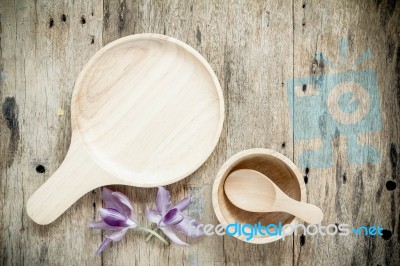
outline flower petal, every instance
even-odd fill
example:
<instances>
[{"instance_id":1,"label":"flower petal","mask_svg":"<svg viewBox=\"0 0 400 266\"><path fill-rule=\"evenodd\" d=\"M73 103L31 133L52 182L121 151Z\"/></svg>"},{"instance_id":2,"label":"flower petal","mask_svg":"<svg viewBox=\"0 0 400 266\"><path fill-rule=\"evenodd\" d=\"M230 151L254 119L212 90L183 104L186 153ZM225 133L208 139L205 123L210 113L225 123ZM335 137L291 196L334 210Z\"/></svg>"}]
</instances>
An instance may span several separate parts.
<instances>
[{"instance_id":1,"label":"flower petal","mask_svg":"<svg viewBox=\"0 0 400 266\"><path fill-rule=\"evenodd\" d=\"M100 208L99 211L99 213L104 222L111 226L123 226L126 224L127 218L119 212L117 210L109 208L109 209Z\"/></svg>"},{"instance_id":2,"label":"flower petal","mask_svg":"<svg viewBox=\"0 0 400 266\"><path fill-rule=\"evenodd\" d=\"M136 221L129 219L128 218L125 224L126 227L131 228L136 228L138 225Z\"/></svg>"},{"instance_id":3,"label":"flower petal","mask_svg":"<svg viewBox=\"0 0 400 266\"><path fill-rule=\"evenodd\" d=\"M166 214L170 207L171 203L171 197L169 191L168 191L163 187L159 187L156 199L156 204L158 212L160 212L163 217Z\"/></svg>"},{"instance_id":4,"label":"flower petal","mask_svg":"<svg viewBox=\"0 0 400 266\"><path fill-rule=\"evenodd\" d=\"M183 214L176 208L174 208L167 212L167 213L164 217L161 222L162 225L175 225L182 221L184 218Z\"/></svg>"},{"instance_id":5,"label":"flower petal","mask_svg":"<svg viewBox=\"0 0 400 266\"><path fill-rule=\"evenodd\" d=\"M126 228L120 231L118 231L114 233L109 236L106 237L109 239L110 239L115 242L116 241L120 241L126 233L128 229L129 228Z\"/></svg>"},{"instance_id":6,"label":"flower petal","mask_svg":"<svg viewBox=\"0 0 400 266\"><path fill-rule=\"evenodd\" d=\"M185 216L183 220L179 223L173 226L173 229L177 230L177 231L182 233L188 236L193 237L198 237L204 235L204 231L200 228L198 228L198 224L199 225L194 218L187 216Z\"/></svg>"},{"instance_id":7,"label":"flower petal","mask_svg":"<svg viewBox=\"0 0 400 266\"><path fill-rule=\"evenodd\" d=\"M145 215L146 217L150 222L158 224L162 219L162 218L161 214L154 210L147 208L146 209Z\"/></svg>"},{"instance_id":8,"label":"flower petal","mask_svg":"<svg viewBox=\"0 0 400 266\"><path fill-rule=\"evenodd\" d=\"M118 209L114 202L113 196L112 195L113 191L105 187L104 187L102 191L102 200L104 201L106 208Z\"/></svg>"},{"instance_id":9,"label":"flower petal","mask_svg":"<svg viewBox=\"0 0 400 266\"><path fill-rule=\"evenodd\" d=\"M124 229L124 227L114 226L109 225L102 220L99 220L101 221L90 223L89 226L90 228L95 229L107 230L114 231L118 231Z\"/></svg>"},{"instance_id":10,"label":"flower petal","mask_svg":"<svg viewBox=\"0 0 400 266\"><path fill-rule=\"evenodd\" d=\"M179 202L172 208L176 208L180 210L181 211L183 211L187 209L187 207L191 204L191 200L188 196L187 198L185 198Z\"/></svg>"},{"instance_id":11,"label":"flower petal","mask_svg":"<svg viewBox=\"0 0 400 266\"><path fill-rule=\"evenodd\" d=\"M105 239L101 244L96 252L96 255L98 255L111 243L111 239L107 238L105 238Z\"/></svg>"},{"instance_id":12,"label":"flower petal","mask_svg":"<svg viewBox=\"0 0 400 266\"><path fill-rule=\"evenodd\" d=\"M169 239L174 243L180 245L189 246L188 244L179 239L176 235L172 230L170 227L160 227L160 228Z\"/></svg>"},{"instance_id":13,"label":"flower petal","mask_svg":"<svg viewBox=\"0 0 400 266\"><path fill-rule=\"evenodd\" d=\"M118 192L112 192L112 198L113 200L117 210L121 213L127 217L128 217L134 218L135 221L136 219L136 218L132 216L132 217L131 216L133 213L133 208L131 202L127 196L122 193Z\"/></svg>"}]
</instances>

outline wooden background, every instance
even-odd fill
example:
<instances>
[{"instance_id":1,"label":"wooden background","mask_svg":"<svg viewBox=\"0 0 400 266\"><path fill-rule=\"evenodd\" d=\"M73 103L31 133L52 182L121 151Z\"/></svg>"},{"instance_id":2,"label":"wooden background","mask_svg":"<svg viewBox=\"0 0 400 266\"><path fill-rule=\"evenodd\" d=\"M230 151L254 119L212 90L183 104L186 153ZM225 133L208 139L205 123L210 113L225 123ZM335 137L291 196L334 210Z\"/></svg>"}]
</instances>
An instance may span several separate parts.
<instances>
[{"instance_id":1,"label":"wooden background","mask_svg":"<svg viewBox=\"0 0 400 266\"><path fill-rule=\"evenodd\" d=\"M246 1L140 0L11 1L0 0L0 151L0 265L235 265L400 265L400 187L400 4L393 0L350 0L324 1L308 0ZM333 138L333 168L302 170L305 175L308 201L318 205L325 211L324 223L347 223L353 225L380 225L385 228L384 237L327 237L296 236L266 245L250 245L230 237L206 237L194 240L186 239L192 247L164 246L158 241L144 242L144 235L131 232L120 242L109 248L100 256L93 255L103 237L102 232L88 229L88 223L97 218L96 209L101 205L100 188L82 198L60 218L49 226L38 226L27 217L25 206L28 198L58 167L66 154L70 141L70 99L76 77L89 58L104 45L120 37L143 32L152 32L170 35L191 45L208 60L218 76L224 92L226 107L226 119L220 142L209 160L196 172L181 182L168 186L175 201L190 194L195 201L187 212L203 223L217 223L211 204L211 189L213 180L219 168L228 157L246 148L265 147L277 150L295 161L307 145L318 145L293 140L285 82L292 78L336 72L315 57L317 51L325 52L333 62L339 60L338 41L343 38L349 40L349 60L354 60L370 47L374 54L358 68L376 70L382 116L382 131L359 137L365 142L376 146L383 156L379 164L351 165L346 158L346 137ZM135 202L140 217L145 206L154 202L156 189L139 189L131 187L114 186L113 188L128 194ZM295 106L294 115L301 115L303 106Z\"/></svg>"}]
</instances>

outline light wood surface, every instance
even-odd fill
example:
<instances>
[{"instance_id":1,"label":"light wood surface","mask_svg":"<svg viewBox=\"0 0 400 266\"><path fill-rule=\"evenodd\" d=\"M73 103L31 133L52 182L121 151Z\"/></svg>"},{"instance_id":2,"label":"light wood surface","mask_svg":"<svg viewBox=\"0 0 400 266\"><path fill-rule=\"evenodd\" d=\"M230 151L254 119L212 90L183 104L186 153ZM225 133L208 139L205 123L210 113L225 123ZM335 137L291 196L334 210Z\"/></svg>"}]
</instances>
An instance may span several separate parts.
<instances>
[{"instance_id":1,"label":"light wood surface","mask_svg":"<svg viewBox=\"0 0 400 266\"><path fill-rule=\"evenodd\" d=\"M217 144L222 128L224 117L224 102L220 85L212 69L203 57L191 47L171 37L155 34L138 34L119 39L107 45L94 55L82 70L75 85L71 106L72 136L70 150L61 166L51 178L33 194L27 203L27 213L36 223L47 224L53 221L78 199L88 192L100 186L120 184L142 187L153 187L166 185L178 181L194 172L209 156Z\"/></svg>"},{"instance_id":2,"label":"light wood surface","mask_svg":"<svg viewBox=\"0 0 400 266\"><path fill-rule=\"evenodd\" d=\"M400 8L399 1L338 0L334 1L298 0L257 1L253 0L206 1L156 0L122 1L118 0L32 1L17 1L1 0L0 5L1 43L0 57L0 265L352 265L398 265L400 260L399 229L400 124L398 95ZM103 46L121 37L146 32L165 34L183 41L202 53L214 70L224 92L226 117L220 141L208 161L189 177L168 187L174 202L191 195L194 202L186 212L203 223L219 223L214 213L211 197L212 184L218 171L227 159L240 151L256 147L270 148L279 151L299 165L299 157L303 150L320 146L319 141L294 141L290 120L290 113L299 118L304 130L308 129L304 115L307 106L298 105L290 112L286 83L293 78L346 71L345 67L336 70L321 62L315 54L322 51L335 63L340 62L339 39L348 39L350 62L355 60L369 48L373 55L356 68L376 71L382 123L381 131L360 136L360 140L374 145L381 152L381 162L377 164L350 164L347 159L346 136L337 136L332 140L333 160L331 168L321 169L310 167L300 169L307 189L304 199L321 207L324 212L324 223L348 223L356 226L380 224L386 231L385 237L296 236L262 245L249 244L232 237L211 236L195 240L183 237L192 247L164 246L155 241L145 242L145 236L131 232L120 242L105 250L101 257L93 255L106 233L88 230L88 223L99 218L95 210L102 205L99 188L82 197L59 219L47 226L36 225L26 214L26 201L59 167L67 154L71 138L71 97L77 77L88 60ZM147 225L141 213L146 206L154 205L156 190L126 186L110 186L115 190L122 191L134 200L140 223ZM323 126L325 117L317 118ZM306 91L311 93L312 86L307 86Z\"/></svg>"},{"instance_id":3,"label":"light wood surface","mask_svg":"<svg viewBox=\"0 0 400 266\"><path fill-rule=\"evenodd\" d=\"M224 191L229 201L237 207L250 212L285 212L293 215L303 221L313 224L320 224L323 218L323 214L320 208L311 204L295 200L286 195L280 188L265 175L257 171L250 169L240 169L230 173L224 183Z\"/></svg>"}]
</instances>

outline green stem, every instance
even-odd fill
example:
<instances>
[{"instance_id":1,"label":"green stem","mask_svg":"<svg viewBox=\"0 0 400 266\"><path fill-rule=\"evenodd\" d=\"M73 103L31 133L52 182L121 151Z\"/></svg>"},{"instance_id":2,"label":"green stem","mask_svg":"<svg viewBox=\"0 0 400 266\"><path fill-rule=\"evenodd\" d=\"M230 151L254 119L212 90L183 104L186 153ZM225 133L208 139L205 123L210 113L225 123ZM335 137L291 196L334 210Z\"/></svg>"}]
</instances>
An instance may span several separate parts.
<instances>
[{"instance_id":1,"label":"green stem","mask_svg":"<svg viewBox=\"0 0 400 266\"><path fill-rule=\"evenodd\" d=\"M146 239L145 241L148 242L153 236L153 234L149 234ZM156 232L160 229L158 227L155 227L154 232Z\"/></svg>"},{"instance_id":2,"label":"green stem","mask_svg":"<svg viewBox=\"0 0 400 266\"><path fill-rule=\"evenodd\" d=\"M140 230L147 232L157 237L158 238L167 245L169 245L169 242L159 234L156 232L148 228L139 226L138 225L137 229Z\"/></svg>"}]
</instances>

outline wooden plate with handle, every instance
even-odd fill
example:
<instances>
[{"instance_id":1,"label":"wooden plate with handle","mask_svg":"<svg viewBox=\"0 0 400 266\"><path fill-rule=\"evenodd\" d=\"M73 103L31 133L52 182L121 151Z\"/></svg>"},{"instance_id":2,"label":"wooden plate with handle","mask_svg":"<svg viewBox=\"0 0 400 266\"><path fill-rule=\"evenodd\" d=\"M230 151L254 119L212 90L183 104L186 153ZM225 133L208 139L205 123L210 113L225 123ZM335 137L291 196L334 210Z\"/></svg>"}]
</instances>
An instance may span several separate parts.
<instances>
[{"instance_id":1,"label":"wooden plate with handle","mask_svg":"<svg viewBox=\"0 0 400 266\"><path fill-rule=\"evenodd\" d=\"M216 76L207 61L191 47L182 42L168 36L153 34L137 34L119 39L109 44L96 53L82 70L75 85L71 106L72 124L72 134L70 148L61 166L31 197L27 204L27 213L36 223L47 224L53 221L84 194L100 186L118 184L142 187L154 187L172 183L184 178L192 173L205 162L215 148L221 132L224 118L224 105L222 91Z\"/></svg>"}]
</instances>

